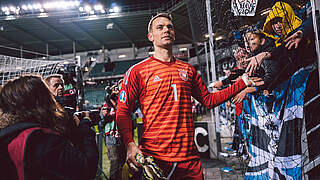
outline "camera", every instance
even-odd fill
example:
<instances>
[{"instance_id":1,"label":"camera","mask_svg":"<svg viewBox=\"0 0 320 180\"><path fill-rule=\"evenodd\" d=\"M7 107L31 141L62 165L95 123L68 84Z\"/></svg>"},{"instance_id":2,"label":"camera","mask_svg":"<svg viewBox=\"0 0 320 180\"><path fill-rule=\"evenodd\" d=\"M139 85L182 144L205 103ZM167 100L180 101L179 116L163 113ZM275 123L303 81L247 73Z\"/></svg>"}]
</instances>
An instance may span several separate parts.
<instances>
[{"instance_id":1,"label":"camera","mask_svg":"<svg viewBox=\"0 0 320 180\"><path fill-rule=\"evenodd\" d=\"M117 102L118 98L117 94L113 93L113 90L116 91L118 90L118 87L113 87L107 86L105 89L106 93L105 100L108 104L112 104L110 100L114 100L112 101Z\"/></svg>"},{"instance_id":2,"label":"camera","mask_svg":"<svg viewBox=\"0 0 320 180\"><path fill-rule=\"evenodd\" d=\"M93 126L98 124L101 119L100 115L99 110L90 110L86 112L90 113L89 114L89 117L91 121L91 125ZM76 115L80 120L84 118L85 114L83 113L86 111L77 111L79 112L75 112L74 115Z\"/></svg>"}]
</instances>

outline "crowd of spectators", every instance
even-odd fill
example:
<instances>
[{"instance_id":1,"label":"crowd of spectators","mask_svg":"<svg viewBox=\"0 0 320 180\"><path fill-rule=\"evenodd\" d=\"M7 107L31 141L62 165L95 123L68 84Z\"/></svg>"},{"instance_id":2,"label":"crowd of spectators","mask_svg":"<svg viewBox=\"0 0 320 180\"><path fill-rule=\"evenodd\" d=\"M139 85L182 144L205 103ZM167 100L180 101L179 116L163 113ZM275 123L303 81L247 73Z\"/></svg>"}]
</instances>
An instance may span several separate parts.
<instances>
[{"instance_id":1,"label":"crowd of spectators","mask_svg":"<svg viewBox=\"0 0 320 180\"><path fill-rule=\"evenodd\" d=\"M261 93L265 96L272 99L274 89L283 82L288 80L298 69L310 66L316 67L316 56L312 21L312 17L307 15L305 11L294 11L289 4L280 1L275 3L264 22L263 27L259 27L260 23L256 25L246 25L239 30L242 34L242 40L244 43L244 47L240 47L235 51L234 55L237 65L224 80L215 82L209 85L214 88L221 89L234 82L235 79L245 73L247 73L251 76L261 77L264 81L264 85L257 87L248 87L236 95L232 100L235 105L235 112L238 117L242 111L242 102L249 94ZM238 122L236 122L232 149L238 150L241 139ZM305 93L305 98L309 99L317 93ZM312 88L319 89L318 83L314 83L307 88ZM272 104L267 104L267 108L270 112Z\"/></svg>"}]
</instances>

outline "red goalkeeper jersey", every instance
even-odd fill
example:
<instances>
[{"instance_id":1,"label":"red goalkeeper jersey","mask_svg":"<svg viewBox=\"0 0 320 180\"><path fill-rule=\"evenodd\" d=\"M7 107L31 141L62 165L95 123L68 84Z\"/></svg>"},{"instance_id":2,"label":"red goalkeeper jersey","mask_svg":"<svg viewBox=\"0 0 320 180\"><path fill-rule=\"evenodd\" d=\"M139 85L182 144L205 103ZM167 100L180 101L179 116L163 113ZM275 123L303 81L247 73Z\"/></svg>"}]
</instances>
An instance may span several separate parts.
<instances>
[{"instance_id":1,"label":"red goalkeeper jersey","mask_svg":"<svg viewBox=\"0 0 320 180\"><path fill-rule=\"evenodd\" d=\"M191 95L206 107L211 108L220 104L239 92L246 87L245 83L241 80L235 83L230 87L219 92L209 93L206 86L194 67L187 63L176 59L171 62L166 62L150 57L135 65L130 68L125 75L118 100L117 113L117 120L120 132L126 143L133 142L131 122L131 113L137 100L140 104L140 108L143 115L143 130L140 142L140 147L144 154L153 156L158 159L171 162L177 162L200 158L194 142L194 125L192 113Z\"/></svg>"}]
</instances>

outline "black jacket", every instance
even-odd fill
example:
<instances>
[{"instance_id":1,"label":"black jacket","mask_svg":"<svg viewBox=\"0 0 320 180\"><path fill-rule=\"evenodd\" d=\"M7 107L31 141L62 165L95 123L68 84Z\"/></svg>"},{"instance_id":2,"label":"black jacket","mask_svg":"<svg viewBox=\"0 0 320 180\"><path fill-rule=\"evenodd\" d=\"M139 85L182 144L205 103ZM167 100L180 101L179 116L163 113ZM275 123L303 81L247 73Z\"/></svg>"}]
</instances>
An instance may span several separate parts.
<instances>
[{"instance_id":1,"label":"black jacket","mask_svg":"<svg viewBox=\"0 0 320 180\"><path fill-rule=\"evenodd\" d=\"M67 180L85 180L94 179L96 174L98 162L98 152L95 140L95 133L89 129L89 120L82 120L79 125L80 127L73 129L71 141L58 134L52 133L45 133L40 130L33 132L27 140L25 147L23 164L24 162L25 180L50 179L58 180L62 179ZM0 160L1 158L0 166L1 176L8 180L14 180L18 179L16 166L10 158L8 150L8 144L21 132L26 129L33 127L40 127L36 124L26 123L19 123L0 130Z\"/></svg>"}]
</instances>

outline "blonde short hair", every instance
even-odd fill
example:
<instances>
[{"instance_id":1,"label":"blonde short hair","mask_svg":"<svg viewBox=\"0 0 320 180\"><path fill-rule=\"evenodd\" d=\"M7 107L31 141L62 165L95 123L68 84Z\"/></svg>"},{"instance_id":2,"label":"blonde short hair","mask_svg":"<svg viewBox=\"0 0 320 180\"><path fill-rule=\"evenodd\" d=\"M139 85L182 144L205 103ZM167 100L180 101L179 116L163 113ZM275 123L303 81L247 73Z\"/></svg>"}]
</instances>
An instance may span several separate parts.
<instances>
[{"instance_id":1,"label":"blonde short hair","mask_svg":"<svg viewBox=\"0 0 320 180\"><path fill-rule=\"evenodd\" d=\"M160 17L164 17L170 20L171 21L172 21L172 17L171 14L167 13L158 13L157 15L152 17L149 22L148 25L148 33L150 33L152 29L152 24L155 19Z\"/></svg>"}]
</instances>

